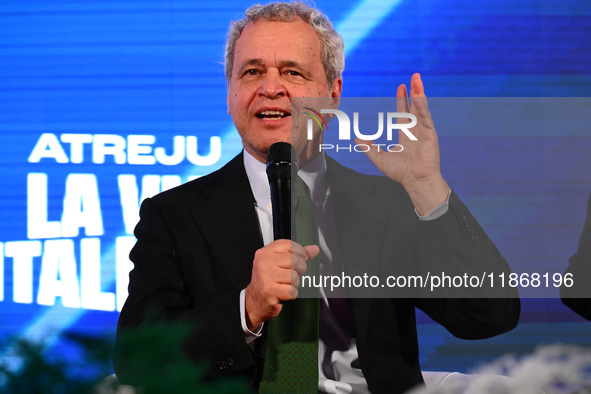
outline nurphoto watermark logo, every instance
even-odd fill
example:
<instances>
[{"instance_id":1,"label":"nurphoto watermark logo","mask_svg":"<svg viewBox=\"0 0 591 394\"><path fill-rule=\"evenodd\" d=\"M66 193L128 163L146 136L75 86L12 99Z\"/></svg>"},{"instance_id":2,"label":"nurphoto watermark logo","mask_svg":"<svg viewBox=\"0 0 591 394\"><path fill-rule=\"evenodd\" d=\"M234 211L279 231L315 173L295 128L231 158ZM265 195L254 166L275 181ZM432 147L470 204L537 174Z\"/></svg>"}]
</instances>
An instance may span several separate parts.
<instances>
[{"instance_id":1,"label":"nurphoto watermark logo","mask_svg":"<svg viewBox=\"0 0 591 394\"><path fill-rule=\"evenodd\" d=\"M330 151L367 152L373 147L377 147L378 151L402 152L404 148L398 139L399 134L403 133L409 141L414 141L418 140L411 130L417 123L416 115L405 112L391 112L363 109L360 116L360 111L350 111L333 108L325 104L320 106L314 102L301 104L301 113L306 116L306 137L308 141L317 140L317 133L331 133L338 128L338 138L335 142L335 135L331 136L331 143L326 143L324 137L318 145L318 151ZM336 129L332 124L329 132L329 124L333 119L337 119ZM355 138L359 138L363 143L355 144ZM377 132L374 124L377 117ZM348 113L352 115L353 119L352 123ZM367 126L370 121L373 126Z\"/></svg>"}]
</instances>

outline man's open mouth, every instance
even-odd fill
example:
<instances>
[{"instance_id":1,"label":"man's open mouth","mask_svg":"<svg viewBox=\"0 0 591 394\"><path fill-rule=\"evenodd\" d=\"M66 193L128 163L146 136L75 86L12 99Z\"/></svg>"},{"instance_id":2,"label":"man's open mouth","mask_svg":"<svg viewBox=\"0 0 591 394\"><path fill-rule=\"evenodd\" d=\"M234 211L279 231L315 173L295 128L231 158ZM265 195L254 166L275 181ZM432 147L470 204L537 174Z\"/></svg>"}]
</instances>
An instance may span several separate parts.
<instances>
[{"instance_id":1,"label":"man's open mouth","mask_svg":"<svg viewBox=\"0 0 591 394\"><path fill-rule=\"evenodd\" d=\"M267 111L262 111L256 114L256 115L259 119L274 120L278 120L285 117L290 116L290 113L278 110L265 110Z\"/></svg>"}]
</instances>

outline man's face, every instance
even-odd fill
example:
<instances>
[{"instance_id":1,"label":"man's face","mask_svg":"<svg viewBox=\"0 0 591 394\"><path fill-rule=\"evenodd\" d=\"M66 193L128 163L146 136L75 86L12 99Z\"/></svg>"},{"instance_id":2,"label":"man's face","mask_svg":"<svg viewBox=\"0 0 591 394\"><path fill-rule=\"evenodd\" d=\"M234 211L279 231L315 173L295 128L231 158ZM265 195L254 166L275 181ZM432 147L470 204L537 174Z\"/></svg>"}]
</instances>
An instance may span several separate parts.
<instances>
[{"instance_id":1,"label":"man's face","mask_svg":"<svg viewBox=\"0 0 591 394\"><path fill-rule=\"evenodd\" d=\"M267 149L275 142L291 142L291 97L320 97L325 96L340 97L342 81L339 77L330 89L321 60L321 43L315 31L306 23L298 18L289 22L261 20L248 24L244 29L235 46L233 68L227 96L228 110L242 139L244 148L261 162L266 162Z\"/></svg>"}]
</instances>

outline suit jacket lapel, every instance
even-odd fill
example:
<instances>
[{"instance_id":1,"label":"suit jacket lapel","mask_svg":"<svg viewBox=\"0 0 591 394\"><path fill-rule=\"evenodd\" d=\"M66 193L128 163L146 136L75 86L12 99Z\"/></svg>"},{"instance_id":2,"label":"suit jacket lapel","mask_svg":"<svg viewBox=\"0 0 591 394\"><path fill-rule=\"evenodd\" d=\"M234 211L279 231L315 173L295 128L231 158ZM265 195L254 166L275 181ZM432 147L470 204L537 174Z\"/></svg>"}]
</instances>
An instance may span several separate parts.
<instances>
[{"instance_id":1,"label":"suit jacket lapel","mask_svg":"<svg viewBox=\"0 0 591 394\"><path fill-rule=\"evenodd\" d=\"M202 179L200 193L205 205L199 212L204 212L199 219L204 235L210 247L210 253L215 254L215 259L221 263L237 288L244 288L250 281L255 251L263 246L262 238L253 196L243 163L243 154L241 153L218 171Z\"/></svg>"},{"instance_id":2,"label":"suit jacket lapel","mask_svg":"<svg viewBox=\"0 0 591 394\"><path fill-rule=\"evenodd\" d=\"M347 275L351 276L374 272L380 263L379 257L370 253L378 251L373 248L385 241L378 237L385 235L385 231L380 231L379 227L388 215L380 211L381 207L376 205L371 197L376 185L367 181L367 177L343 166L327 156L327 179L331 192L331 196L335 217L335 222L344 269ZM364 341L368 327L371 302L370 294L365 290L361 299L354 294L349 294L349 303L358 340Z\"/></svg>"},{"instance_id":3,"label":"suit jacket lapel","mask_svg":"<svg viewBox=\"0 0 591 394\"><path fill-rule=\"evenodd\" d=\"M379 264L379 256L369 255L376 250L368 250L370 246L382 245L389 212L383 212L389 207L384 207L380 198L375 195L376 186L374 182L368 182L368 176L362 175L341 165L327 156L327 178L330 188L335 217L335 221L345 270L352 275L362 275L367 272L377 272L373 269Z\"/></svg>"}]
</instances>

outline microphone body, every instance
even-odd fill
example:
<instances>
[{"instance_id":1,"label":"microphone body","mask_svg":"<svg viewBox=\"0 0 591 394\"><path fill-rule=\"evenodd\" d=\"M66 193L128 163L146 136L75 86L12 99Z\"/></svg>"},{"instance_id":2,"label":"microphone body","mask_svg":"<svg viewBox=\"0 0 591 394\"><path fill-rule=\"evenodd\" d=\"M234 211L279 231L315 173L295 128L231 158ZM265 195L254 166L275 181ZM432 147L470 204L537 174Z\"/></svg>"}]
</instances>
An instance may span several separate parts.
<instances>
[{"instance_id":1,"label":"microphone body","mask_svg":"<svg viewBox=\"0 0 591 394\"><path fill-rule=\"evenodd\" d=\"M297 171L297 166L295 160L295 153L289 143L279 142L272 145L268 150L266 172L269 180L271 201L272 205L273 227L274 240L283 239L291 239L291 219L292 197L292 171Z\"/></svg>"}]
</instances>

